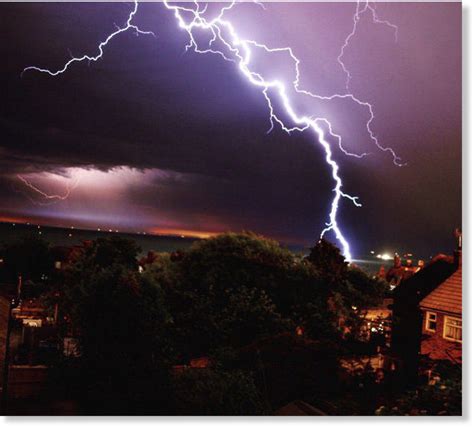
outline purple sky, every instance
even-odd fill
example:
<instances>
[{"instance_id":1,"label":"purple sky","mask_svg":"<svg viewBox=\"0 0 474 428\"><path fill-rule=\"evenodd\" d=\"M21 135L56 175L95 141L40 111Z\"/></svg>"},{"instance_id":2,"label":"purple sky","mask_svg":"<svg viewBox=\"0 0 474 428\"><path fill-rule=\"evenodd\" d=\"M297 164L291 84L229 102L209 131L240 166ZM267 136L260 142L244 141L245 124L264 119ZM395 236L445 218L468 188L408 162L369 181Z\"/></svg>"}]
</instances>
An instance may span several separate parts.
<instances>
[{"instance_id":1,"label":"purple sky","mask_svg":"<svg viewBox=\"0 0 474 428\"><path fill-rule=\"evenodd\" d=\"M268 136L268 110L262 95L239 74L234 65L218 57L184 53L186 35L178 29L172 14L159 4L141 3L135 23L156 33L157 38L124 33L109 45L102 60L94 64L77 64L58 78L36 73L19 74L27 64L58 68L73 54L96 53L96 44L126 20L131 4L1 4L0 55L7 59L0 64L1 105L0 176L0 217L34 219L53 224L138 230L208 232L248 229L293 243L310 244L316 240L327 218L333 184L322 152L311 133L287 135L277 128ZM452 248L452 230L461 224L461 3L381 3L376 6L380 18L398 26L398 41L390 27L373 23L365 14L343 58L352 75L350 90L361 99L373 104L375 112L374 131L383 145L393 147L408 165L402 168L394 166L389 155L376 149L365 131L366 112L348 103L324 103L295 99L299 109L328 117L350 151L373 153L362 159L348 158L334 148L347 192L360 196L362 209L343 202L339 221L356 254L366 254L370 249L412 251L427 255ZM301 61L301 87L323 95L344 92L345 76L337 59L341 46L352 27L354 3L268 3L265 10L254 4L241 4L228 16L242 35L274 47L290 46ZM282 56L257 58L264 75L290 79L291 63ZM45 192L63 194L70 190L69 199L47 206L15 177L20 173Z\"/></svg>"}]
</instances>

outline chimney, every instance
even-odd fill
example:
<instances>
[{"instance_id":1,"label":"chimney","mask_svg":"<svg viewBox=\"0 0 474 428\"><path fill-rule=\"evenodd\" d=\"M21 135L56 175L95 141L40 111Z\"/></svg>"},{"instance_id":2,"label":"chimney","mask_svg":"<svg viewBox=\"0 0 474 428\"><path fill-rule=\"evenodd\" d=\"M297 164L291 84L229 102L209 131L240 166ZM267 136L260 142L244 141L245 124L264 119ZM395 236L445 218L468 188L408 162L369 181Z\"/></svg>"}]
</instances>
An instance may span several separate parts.
<instances>
[{"instance_id":1,"label":"chimney","mask_svg":"<svg viewBox=\"0 0 474 428\"><path fill-rule=\"evenodd\" d=\"M455 263L458 268L462 268L462 232L459 228L455 228L455 236L457 241L456 245L456 249L454 253L454 259Z\"/></svg>"},{"instance_id":2,"label":"chimney","mask_svg":"<svg viewBox=\"0 0 474 428\"><path fill-rule=\"evenodd\" d=\"M17 290L17 297L16 297L18 302L20 302L21 298L22 286L22 276L20 273L18 277Z\"/></svg>"},{"instance_id":3,"label":"chimney","mask_svg":"<svg viewBox=\"0 0 474 428\"><path fill-rule=\"evenodd\" d=\"M399 255L397 254L395 254L394 257L394 267L397 268L401 267L401 259Z\"/></svg>"}]
</instances>

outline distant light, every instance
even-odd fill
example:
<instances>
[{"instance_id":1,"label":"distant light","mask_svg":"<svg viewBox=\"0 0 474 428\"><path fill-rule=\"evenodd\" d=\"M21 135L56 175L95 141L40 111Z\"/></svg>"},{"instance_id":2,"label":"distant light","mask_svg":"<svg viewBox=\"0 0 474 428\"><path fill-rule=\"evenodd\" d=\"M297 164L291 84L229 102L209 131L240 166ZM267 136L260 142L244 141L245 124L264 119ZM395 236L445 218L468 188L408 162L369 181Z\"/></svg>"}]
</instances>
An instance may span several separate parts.
<instances>
[{"instance_id":1,"label":"distant light","mask_svg":"<svg viewBox=\"0 0 474 428\"><path fill-rule=\"evenodd\" d=\"M382 254L380 258L383 260L388 260L392 259L392 256L390 254L386 253L385 253L383 254Z\"/></svg>"},{"instance_id":2,"label":"distant light","mask_svg":"<svg viewBox=\"0 0 474 428\"><path fill-rule=\"evenodd\" d=\"M375 251L371 250L370 252L373 256L375 253Z\"/></svg>"}]
</instances>

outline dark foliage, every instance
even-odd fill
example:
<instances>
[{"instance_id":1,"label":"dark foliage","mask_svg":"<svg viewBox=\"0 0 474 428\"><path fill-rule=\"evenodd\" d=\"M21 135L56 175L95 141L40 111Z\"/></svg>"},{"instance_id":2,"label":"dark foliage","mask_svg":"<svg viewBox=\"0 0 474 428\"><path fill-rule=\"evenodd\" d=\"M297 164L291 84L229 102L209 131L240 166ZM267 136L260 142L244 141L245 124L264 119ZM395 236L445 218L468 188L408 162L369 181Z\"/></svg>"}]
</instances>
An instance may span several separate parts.
<instances>
[{"instance_id":1,"label":"dark foliage","mask_svg":"<svg viewBox=\"0 0 474 428\"><path fill-rule=\"evenodd\" d=\"M363 272L346 264L338 249L325 241L320 241L306 258L295 255L274 241L249 233L229 233L195 243L189 250L171 254L155 252L139 262L144 265L140 271L137 259L140 250L133 241L115 237L93 241L74 254L66 269L55 276L55 285L48 297L53 306L59 304L60 336L78 338L80 346L80 357L65 357L55 360L52 385L60 395L77 402L80 414L193 414L212 415L269 414L285 403L299 399L313 399L341 394L339 357L348 353L345 333L348 328L357 329L355 305L363 307L378 303L385 292L383 284L370 278ZM208 357L210 364L205 368L174 369L174 365L185 366L196 357ZM48 247L37 242L35 252L48 255ZM44 264L29 271L44 270L52 261L43 255Z\"/></svg>"},{"instance_id":2,"label":"dark foliage","mask_svg":"<svg viewBox=\"0 0 474 428\"><path fill-rule=\"evenodd\" d=\"M3 261L0 272L2 281L16 283L19 275L22 275L24 281L40 284L46 282L53 270L53 260L49 245L46 241L34 235L22 238L20 241L5 246L1 251L1 257Z\"/></svg>"},{"instance_id":3,"label":"dark foliage","mask_svg":"<svg viewBox=\"0 0 474 428\"><path fill-rule=\"evenodd\" d=\"M462 416L462 371L460 366L446 361L441 361L436 364L431 374L431 378L422 384L407 391L401 393L391 402L379 407L376 412L377 415L388 415L433 416Z\"/></svg>"},{"instance_id":4,"label":"dark foliage","mask_svg":"<svg viewBox=\"0 0 474 428\"><path fill-rule=\"evenodd\" d=\"M225 416L236 415L261 415L268 412L255 383L251 372L239 370L228 371L219 369L199 369L195 370L189 370L176 376L173 381L173 409L176 415L206 415L210 416L221 415Z\"/></svg>"}]
</instances>

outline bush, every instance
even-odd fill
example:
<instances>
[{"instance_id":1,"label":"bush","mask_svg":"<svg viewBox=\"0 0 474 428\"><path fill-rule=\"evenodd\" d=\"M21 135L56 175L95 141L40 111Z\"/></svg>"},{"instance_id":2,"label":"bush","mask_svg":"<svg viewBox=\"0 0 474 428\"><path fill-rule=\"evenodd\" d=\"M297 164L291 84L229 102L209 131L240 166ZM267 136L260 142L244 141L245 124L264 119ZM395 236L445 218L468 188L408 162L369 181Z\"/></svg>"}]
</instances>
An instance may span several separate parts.
<instances>
[{"instance_id":1,"label":"bush","mask_svg":"<svg viewBox=\"0 0 474 428\"><path fill-rule=\"evenodd\" d=\"M212 369L190 369L174 376L173 387L174 412L178 415L222 415L226 416L239 415L261 415L265 413L265 407L256 387L251 372L240 371L227 371Z\"/></svg>"}]
</instances>

